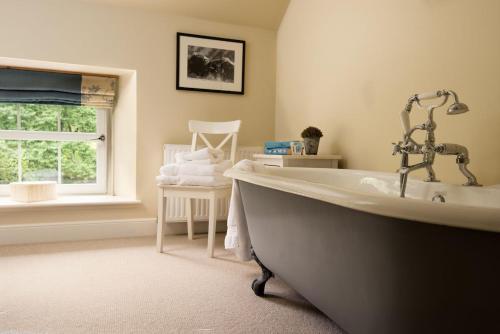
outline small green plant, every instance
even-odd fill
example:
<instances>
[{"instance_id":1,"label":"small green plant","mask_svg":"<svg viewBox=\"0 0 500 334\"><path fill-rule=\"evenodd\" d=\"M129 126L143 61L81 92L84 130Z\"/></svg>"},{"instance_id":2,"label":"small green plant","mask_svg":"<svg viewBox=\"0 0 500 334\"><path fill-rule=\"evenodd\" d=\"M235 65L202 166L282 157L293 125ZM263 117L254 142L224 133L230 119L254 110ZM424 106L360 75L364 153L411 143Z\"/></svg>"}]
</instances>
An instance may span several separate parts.
<instances>
[{"instance_id":1,"label":"small green plant","mask_svg":"<svg viewBox=\"0 0 500 334\"><path fill-rule=\"evenodd\" d=\"M320 129L315 127L310 126L308 127L302 131L301 136L303 138L321 138L323 135L322 131Z\"/></svg>"}]
</instances>

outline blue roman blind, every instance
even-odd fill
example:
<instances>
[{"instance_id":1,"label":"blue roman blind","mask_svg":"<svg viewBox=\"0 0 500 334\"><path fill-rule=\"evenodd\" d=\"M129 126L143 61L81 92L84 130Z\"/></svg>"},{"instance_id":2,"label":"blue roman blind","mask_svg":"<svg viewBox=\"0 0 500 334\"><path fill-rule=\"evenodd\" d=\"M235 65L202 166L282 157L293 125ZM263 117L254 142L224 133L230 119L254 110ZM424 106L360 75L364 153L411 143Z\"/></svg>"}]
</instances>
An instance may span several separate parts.
<instances>
[{"instance_id":1,"label":"blue roman blind","mask_svg":"<svg viewBox=\"0 0 500 334\"><path fill-rule=\"evenodd\" d=\"M60 105L82 105L106 108L110 108L114 107L117 84L117 78L113 77L87 75L75 73L65 73L45 71L7 68L0 68L0 102L9 103L59 104Z\"/></svg>"}]
</instances>

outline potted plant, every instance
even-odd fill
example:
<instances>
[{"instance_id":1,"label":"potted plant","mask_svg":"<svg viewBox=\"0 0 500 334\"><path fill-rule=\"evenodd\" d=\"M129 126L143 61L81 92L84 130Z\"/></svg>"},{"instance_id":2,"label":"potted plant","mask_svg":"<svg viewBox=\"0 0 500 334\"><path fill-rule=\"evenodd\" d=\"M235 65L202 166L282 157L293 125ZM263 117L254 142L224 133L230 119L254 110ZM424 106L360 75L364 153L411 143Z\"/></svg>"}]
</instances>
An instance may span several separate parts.
<instances>
[{"instance_id":1,"label":"potted plant","mask_svg":"<svg viewBox=\"0 0 500 334\"><path fill-rule=\"evenodd\" d=\"M319 143L320 139L323 135L322 131L319 129L315 127L310 126L308 127L302 131L301 136L304 140L305 153L308 155L316 155L318 152Z\"/></svg>"}]
</instances>

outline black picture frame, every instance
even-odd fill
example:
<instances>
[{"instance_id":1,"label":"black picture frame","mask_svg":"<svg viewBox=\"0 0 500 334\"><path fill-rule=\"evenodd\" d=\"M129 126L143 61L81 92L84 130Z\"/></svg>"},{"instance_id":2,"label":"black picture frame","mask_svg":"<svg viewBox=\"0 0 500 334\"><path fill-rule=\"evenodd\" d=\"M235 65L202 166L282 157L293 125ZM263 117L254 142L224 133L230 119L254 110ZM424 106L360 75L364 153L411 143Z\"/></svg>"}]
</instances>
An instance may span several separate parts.
<instances>
[{"instance_id":1,"label":"black picture frame","mask_svg":"<svg viewBox=\"0 0 500 334\"><path fill-rule=\"evenodd\" d=\"M233 39L218 37L178 32L177 34L176 75L176 89L180 90L244 95L245 84L245 58L246 44L244 40ZM233 64L230 62L225 64L231 64L233 69L233 75L227 82L220 79L214 79L196 78L190 77L188 63L190 60L189 52L185 49L193 46L186 44L190 41L199 44L194 47L199 48L229 52L234 56ZM219 42L227 49L199 46L207 43L211 45L218 45L213 42ZM227 48L234 44L234 49ZM185 71L181 72L182 67Z\"/></svg>"}]
</instances>

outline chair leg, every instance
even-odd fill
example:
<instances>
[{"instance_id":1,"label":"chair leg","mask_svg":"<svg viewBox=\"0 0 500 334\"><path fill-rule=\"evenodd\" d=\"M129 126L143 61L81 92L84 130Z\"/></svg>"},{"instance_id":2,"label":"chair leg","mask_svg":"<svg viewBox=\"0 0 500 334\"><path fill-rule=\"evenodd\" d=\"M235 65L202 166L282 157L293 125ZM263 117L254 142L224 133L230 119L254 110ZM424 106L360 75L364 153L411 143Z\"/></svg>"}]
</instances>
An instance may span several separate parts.
<instances>
[{"instance_id":1,"label":"chair leg","mask_svg":"<svg viewBox=\"0 0 500 334\"><path fill-rule=\"evenodd\" d=\"M194 214L193 213L193 209L195 206L195 199L188 198L187 200L186 198L186 207L187 223L188 240L193 240L193 218Z\"/></svg>"},{"instance_id":2,"label":"chair leg","mask_svg":"<svg viewBox=\"0 0 500 334\"><path fill-rule=\"evenodd\" d=\"M157 250L159 253L163 253L164 236L165 218L166 199L164 195L164 190L160 188L158 191L158 211L157 234Z\"/></svg>"},{"instance_id":3,"label":"chair leg","mask_svg":"<svg viewBox=\"0 0 500 334\"><path fill-rule=\"evenodd\" d=\"M209 200L209 217L208 238L208 256L213 258L214 254L215 233L216 231L216 200L215 196L212 196Z\"/></svg>"}]
</instances>

